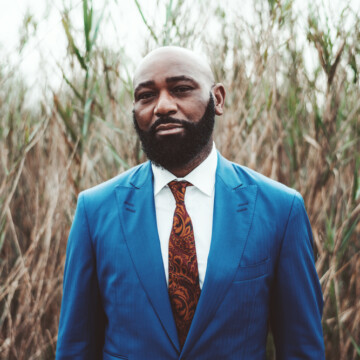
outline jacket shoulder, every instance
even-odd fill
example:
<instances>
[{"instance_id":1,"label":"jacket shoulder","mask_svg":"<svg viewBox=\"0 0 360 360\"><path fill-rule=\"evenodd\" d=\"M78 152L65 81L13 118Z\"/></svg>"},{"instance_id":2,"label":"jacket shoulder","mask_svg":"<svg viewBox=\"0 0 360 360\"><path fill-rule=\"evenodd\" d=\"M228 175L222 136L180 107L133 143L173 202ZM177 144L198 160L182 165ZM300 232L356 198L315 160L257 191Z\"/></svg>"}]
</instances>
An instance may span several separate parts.
<instances>
[{"instance_id":1,"label":"jacket shoulder","mask_svg":"<svg viewBox=\"0 0 360 360\"><path fill-rule=\"evenodd\" d=\"M258 186L258 193L264 197L272 200L273 201L280 200L291 201L296 197L302 200L301 196L296 190L291 188L260 173L245 166L237 164L225 159L223 157L221 161L226 163L226 168L231 169L227 171L225 176L232 173L236 178L237 182L241 183L243 187L254 185Z\"/></svg>"},{"instance_id":2,"label":"jacket shoulder","mask_svg":"<svg viewBox=\"0 0 360 360\"><path fill-rule=\"evenodd\" d=\"M132 179L139 173L146 172L146 167L149 167L147 162L131 168L123 173L120 174L104 182L83 191L79 195L79 197L82 196L88 200L86 201L97 202L101 202L105 201L108 197L112 195L116 187L132 187Z\"/></svg>"},{"instance_id":3,"label":"jacket shoulder","mask_svg":"<svg viewBox=\"0 0 360 360\"><path fill-rule=\"evenodd\" d=\"M237 164L224 158L221 156L222 169L230 169L227 171L223 171L225 177L233 173L237 179L243 186L256 185L261 188L266 190L270 190L282 192L286 193L290 195L294 195L297 191L289 187L258 172L245 166Z\"/></svg>"},{"instance_id":4,"label":"jacket shoulder","mask_svg":"<svg viewBox=\"0 0 360 360\"><path fill-rule=\"evenodd\" d=\"M238 171L242 171L242 177L246 179L247 182L254 184L256 184L263 188L267 189L271 189L275 191L278 191L288 193L289 195L293 195L298 192L297 191L289 187L284 184L270 178L262 174L244 166L237 165L239 169L238 170Z\"/></svg>"}]
</instances>

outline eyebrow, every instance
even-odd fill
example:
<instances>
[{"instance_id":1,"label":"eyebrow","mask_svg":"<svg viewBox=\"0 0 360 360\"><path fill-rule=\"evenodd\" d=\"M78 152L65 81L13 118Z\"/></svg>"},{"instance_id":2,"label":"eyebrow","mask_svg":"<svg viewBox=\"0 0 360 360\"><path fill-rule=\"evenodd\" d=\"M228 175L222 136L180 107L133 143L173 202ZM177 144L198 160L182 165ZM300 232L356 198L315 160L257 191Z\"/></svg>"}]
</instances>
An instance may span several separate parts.
<instances>
[{"instance_id":1,"label":"eyebrow","mask_svg":"<svg viewBox=\"0 0 360 360\"><path fill-rule=\"evenodd\" d=\"M192 83L197 86L197 82L193 79L190 77L182 75L179 76L177 76L169 77L165 79L166 83L172 83L180 81L187 81ZM147 81L139 83L137 87L135 88L134 93L136 94L141 88L153 86L155 85L155 81L154 80L151 80Z\"/></svg>"},{"instance_id":2,"label":"eyebrow","mask_svg":"<svg viewBox=\"0 0 360 360\"><path fill-rule=\"evenodd\" d=\"M187 81L191 82L195 84L197 84L197 82L192 78L187 76L181 75L182 76L177 76L166 78L166 83L170 83L180 81Z\"/></svg>"},{"instance_id":3,"label":"eyebrow","mask_svg":"<svg viewBox=\"0 0 360 360\"><path fill-rule=\"evenodd\" d=\"M155 85L155 81L151 80L147 81L137 84L139 85L135 88L134 93L135 93L141 89L141 88L145 87L149 87Z\"/></svg>"}]
</instances>

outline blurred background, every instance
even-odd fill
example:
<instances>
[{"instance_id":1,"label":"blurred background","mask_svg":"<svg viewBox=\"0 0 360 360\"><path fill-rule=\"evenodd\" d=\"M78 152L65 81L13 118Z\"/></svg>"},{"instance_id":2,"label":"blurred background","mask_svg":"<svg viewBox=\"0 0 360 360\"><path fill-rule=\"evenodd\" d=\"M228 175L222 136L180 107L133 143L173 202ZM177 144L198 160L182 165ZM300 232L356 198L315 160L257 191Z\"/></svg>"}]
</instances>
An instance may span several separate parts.
<instances>
[{"instance_id":1,"label":"blurred background","mask_svg":"<svg viewBox=\"0 0 360 360\"><path fill-rule=\"evenodd\" d=\"M0 29L0 359L54 359L62 291L62 279L67 238L74 214L78 193L112 177L145 159L132 125L132 75L137 63L149 50L168 44L188 47L207 56L218 82L223 82L227 90L225 115L217 119L215 142L221 153L229 159L254 169L297 190L303 195L313 231L316 264L325 300L323 324L327 360L360 359L360 351L360 64L360 1L298 0L206 0L105 0L101 1L81 0L1 0ZM268 359L276 359L271 333L268 340Z\"/></svg>"}]
</instances>

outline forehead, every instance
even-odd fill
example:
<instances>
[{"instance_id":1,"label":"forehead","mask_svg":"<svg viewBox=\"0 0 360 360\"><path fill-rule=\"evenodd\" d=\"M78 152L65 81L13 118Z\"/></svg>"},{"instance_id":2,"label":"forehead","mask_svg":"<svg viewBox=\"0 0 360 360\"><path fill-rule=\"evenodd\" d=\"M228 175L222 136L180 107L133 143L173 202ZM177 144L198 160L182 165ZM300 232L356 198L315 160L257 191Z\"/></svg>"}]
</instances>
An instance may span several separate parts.
<instances>
[{"instance_id":1,"label":"forehead","mask_svg":"<svg viewBox=\"0 0 360 360\"><path fill-rule=\"evenodd\" d=\"M190 78L201 85L205 85L209 81L209 77L207 69L195 59L189 56L181 56L180 54L172 53L165 54L157 54L147 58L145 58L136 71L134 78L134 88L136 88L138 84L145 82L153 81L156 83L165 81L167 78L184 76Z\"/></svg>"}]
</instances>

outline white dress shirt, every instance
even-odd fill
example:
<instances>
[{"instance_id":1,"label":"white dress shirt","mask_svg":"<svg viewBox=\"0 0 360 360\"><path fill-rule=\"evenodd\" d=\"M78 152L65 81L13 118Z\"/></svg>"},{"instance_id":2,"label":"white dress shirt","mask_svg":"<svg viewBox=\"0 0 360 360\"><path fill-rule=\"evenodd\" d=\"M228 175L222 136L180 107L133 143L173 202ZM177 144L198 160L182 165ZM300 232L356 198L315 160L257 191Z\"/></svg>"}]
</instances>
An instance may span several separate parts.
<instances>
[{"instance_id":1,"label":"white dress shirt","mask_svg":"<svg viewBox=\"0 0 360 360\"><path fill-rule=\"evenodd\" d=\"M199 274L199 278L200 288L202 288L206 272L207 263L210 247L212 233L213 215L215 188L215 176L217 164L217 153L214 143L212 150L208 157L197 167L191 172L183 178L178 178L167 170L151 164L154 177L154 193L157 225L167 284L168 282L168 255L169 241L176 204L173 194L167 184L175 179L179 181L186 180L194 186L187 186L185 194L185 205L192 222L194 234Z\"/></svg>"}]
</instances>

